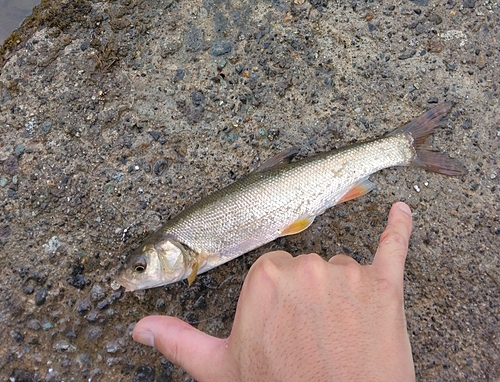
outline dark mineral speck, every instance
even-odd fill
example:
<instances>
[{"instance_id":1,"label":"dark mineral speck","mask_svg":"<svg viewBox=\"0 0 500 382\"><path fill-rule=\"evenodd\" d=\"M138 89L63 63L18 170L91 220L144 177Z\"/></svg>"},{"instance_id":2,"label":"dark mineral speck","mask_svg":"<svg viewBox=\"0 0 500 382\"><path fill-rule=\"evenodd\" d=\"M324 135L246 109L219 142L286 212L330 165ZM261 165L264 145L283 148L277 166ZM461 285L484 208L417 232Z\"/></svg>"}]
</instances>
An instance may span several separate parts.
<instances>
[{"instance_id":1,"label":"dark mineral speck","mask_svg":"<svg viewBox=\"0 0 500 382\"><path fill-rule=\"evenodd\" d=\"M16 331L12 333L12 336L15 341L19 343L23 342L24 341L24 337L20 332Z\"/></svg>"},{"instance_id":2,"label":"dark mineral speck","mask_svg":"<svg viewBox=\"0 0 500 382\"><path fill-rule=\"evenodd\" d=\"M416 54L416 50L413 50L398 56L399 61L400 60L404 60L408 59L412 57Z\"/></svg>"},{"instance_id":3,"label":"dark mineral speck","mask_svg":"<svg viewBox=\"0 0 500 382\"><path fill-rule=\"evenodd\" d=\"M35 304L38 306L40 306L44 304L48 295L48 291L47 289L42 287L36 292L35 297Z\"/></svg>"},{"instance_id":4,"label":"dark mineral speck","mask_svg":"<svg viewBox=\"0 0 500 382\"><path fill-rule=\"evenodd\" d=\"M155 378L155 372L153 368L147 365L141 365L136 370L132 379L133 382L154 382Z\"/></svg>"},{"instance_id":5,"label":"dark mineral speck","mask_svg":"<svg viewBox=\"0 0 500 382\"><path fill-rule=\"evenodd\" d=\"M23 293L27 295L32 294L34 291L34 285L28 284L30 285L25 286L23 289Z\"/></svg>"},{"instance_id":6,"label":"dark mineral speck","mask_svg":"<svg viewBox=\"0 0 500 382\"><path fill-rule=\"evenodd\" d=\"M150 131L149 133L154 140L155 141L157 141L159 138L161 133L159 132L161 131Z\"/></svg>"},{"instance_id":7,"label":"dark mineral speck","mask_svg":"<svg viewBox=\"0 0 500 382\"><path fill-rule=\"evenodd\" d=\"M77 264L72 264L72 271L70 276L68 277L67 282L72 286L78 289L83 289L85 285L85 281L83 273L84 271L84 265L79 263L75 263Z\"/></svg>"},{"instance_id":8,"label":"dark mineral speck","mask_svg":"<svg viewBox=\"0 0 500 382\"><path fill-rule=\"evenodd\" d=\"M205 97L202 91L200 90L198 90L193 92L192 91L191 96L192 104L195 106L199 106L203 105L205 101Z\"/></svg>"},{"instance_id":9,"label":"dark mineral speck","mask_svg":"<svg viewBox=\"0 0 500 382\"><path fill-rule=\"evenodd\" d=\"M154 163L153 167L153 171L156 176L161 176L163 173L168 167L168 163L166 159L162 158L160 159Z\"/></svg>"}]
</instances>

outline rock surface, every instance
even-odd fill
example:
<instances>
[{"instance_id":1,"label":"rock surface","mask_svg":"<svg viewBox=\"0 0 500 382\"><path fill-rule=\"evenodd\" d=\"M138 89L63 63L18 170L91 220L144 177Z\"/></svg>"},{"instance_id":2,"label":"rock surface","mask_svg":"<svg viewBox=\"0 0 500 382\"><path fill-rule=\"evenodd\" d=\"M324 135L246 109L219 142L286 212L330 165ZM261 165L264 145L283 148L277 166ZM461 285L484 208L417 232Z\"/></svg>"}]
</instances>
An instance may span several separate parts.
<instances>
[{"instance_id":1,"label":"rock surface","mask_svg":"<svg viewBox=\"0 0 500 382\"><path fill-rule=\"evenodd\" d=\"M492 2L460 2L418 1L389 3L357 1L224 1L121 0L116 2L80 0L67 2L44 2L1 49L0 105L0 381L123 380L186 381L190 377L153 350L135 343L129 335L135 323L147 314L160 313L178 316L215 336L228 336L242 282L254 259L269 250L284 249L294 254L315 251L327 257L343 252L366 264L371 261L391 203L404 199L414 211L414 226L405 278L405 303L418 381L490 381L500 377L500 348L499 97L499 4ZM300 146L302 157L350 143L378 137L417 116L438 101L455 101L448 123L433 138L437 147L460 159L470 171L461 178L450 178L412 168L388 169L372 176L377 191L328 211L303 233L276 241L197 278L190 288L184 282L147 291L126 293L112 279L121 260L151 231L187 206L249 172L272 155L291 146Z\"/></svg>"}]
</instances>

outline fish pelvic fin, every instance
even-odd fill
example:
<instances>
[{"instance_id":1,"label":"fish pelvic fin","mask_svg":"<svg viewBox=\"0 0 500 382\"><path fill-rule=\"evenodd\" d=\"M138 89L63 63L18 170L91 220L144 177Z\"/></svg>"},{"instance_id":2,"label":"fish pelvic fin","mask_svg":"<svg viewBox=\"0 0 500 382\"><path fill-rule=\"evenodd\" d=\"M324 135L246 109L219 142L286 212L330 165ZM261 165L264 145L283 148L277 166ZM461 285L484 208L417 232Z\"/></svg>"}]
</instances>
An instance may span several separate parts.
<instances>
[{"instance_id":1,"label":"fish pelvic fin","mask_svg":"<svg viewBox=\"0 0 500 382\"><path fill-rule=\"evenodd\" d=\"M197 275L199 267L199 263L197 260L192 266L192 270L188 277L187 276L188 286L189 286L193 283Z\"/></svg>"},{"instance_id":2,"label":"fish pelvic fin","mask_svg":"<svg viewBox=\"0 0 500 382\"><path fill-rule=\"evenodd\" d=\"M351 200L364 195L368 193L375 188L374 184L368 180L368 177L361 179L353 185L353 187L346 192L339 200L337 203L338 204Z\"/></svg>"},{"instance_id":3,"label":"fish pelvic fin","mask_svg":"<svg viewBox=\"0 0 500 382\"><path fill-rule=\"evenodd\" d=\"M287 227L280 233L279 237L296 234L301 232L308 228L312 223L314 221L314 217L308 216L302 216Z\"/></svg>"},{"instance_id":4,"label":"fish pelvic fin","mask_svg":"<svg viewBox=\"0 0 500 382\"><path fill-rule=\"evenodd\" d=\"M416 154L410 165L418 167L441 174L452 176L459 176L464 174L468 171L463 164L456 159L451 158L447 155L436 150L428 143L428 139L436 127L440 126L453 106L452 102L444 102L439 104L414 120L390 133L389 135L396 135L402 133L411 135L413 139L413 147Z\"/></svg>"}]
</instances>

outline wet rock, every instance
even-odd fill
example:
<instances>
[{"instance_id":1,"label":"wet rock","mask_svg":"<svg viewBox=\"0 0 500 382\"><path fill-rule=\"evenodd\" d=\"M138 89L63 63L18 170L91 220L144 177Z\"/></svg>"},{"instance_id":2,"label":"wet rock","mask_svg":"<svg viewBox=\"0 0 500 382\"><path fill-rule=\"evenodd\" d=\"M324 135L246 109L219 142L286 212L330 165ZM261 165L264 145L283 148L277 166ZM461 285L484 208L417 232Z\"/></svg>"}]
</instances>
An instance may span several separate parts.
<instances>
[{"instance_id":1,"label":"wet rock","mask_svg":"<svg viewBox=\"0 0 500 382\"><path fill-rule=\"evenodd\" d=\"M48 291L47 289L42 287L36 292L35 297L35 304L38 306L40 306L44 304L48 295Z\"/></svg>"},{"instance_id":2,"label":"wet rock","mask_svg":"<svg viewBox=\"0 0 500 382\"><path fill-rule=\"evenodd\" d=\"M155 373L154 369L147 365L143 365L139 366L134 374L132 381L135 382L154 382L155 378Z\"/></svg>"}]
</instances>

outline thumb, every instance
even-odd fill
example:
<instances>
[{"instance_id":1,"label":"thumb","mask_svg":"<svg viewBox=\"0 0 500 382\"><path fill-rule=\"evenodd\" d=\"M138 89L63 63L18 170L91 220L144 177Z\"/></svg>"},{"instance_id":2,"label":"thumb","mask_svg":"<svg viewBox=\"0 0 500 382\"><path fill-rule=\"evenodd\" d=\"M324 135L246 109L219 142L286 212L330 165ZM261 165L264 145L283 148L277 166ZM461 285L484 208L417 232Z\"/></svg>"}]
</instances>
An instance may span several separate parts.
<instances>
[{"instance_id":1,"label":"thumb","mask_svg":"<svg viewBox=\"0 0 500 382\"><path fill-rule=\"evenodd\" d=\"M133 335L134 340L145 345L153 346L163 354L169 360L185 369L192 377L199 381L220 381L225 379L227 372L225 365L222 361L223 356L226 350L226 339L220 339L204 333L177 318L166 316L148 316L139 321L134 328Z\"/></svg>"},{"instance_id":2,"label":"thumb","mask_svg":"<svg viewBox=\"0 0 500 382\"><path fill-rule=\"evenodd\" d=\"M380 238L379 245L373 261L373 266L379 268L380 272L386 275L387 279L398 285L402 284L403 280L404 266L408 249L409 240L412 228L412 218L410 209L405 203L399 202L393 205L389 214L387 226Z\"/></svg>"}]
</instances>

